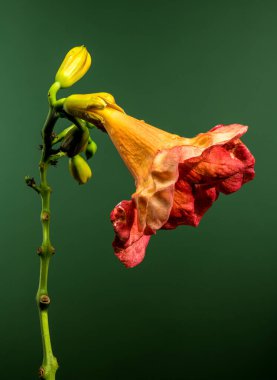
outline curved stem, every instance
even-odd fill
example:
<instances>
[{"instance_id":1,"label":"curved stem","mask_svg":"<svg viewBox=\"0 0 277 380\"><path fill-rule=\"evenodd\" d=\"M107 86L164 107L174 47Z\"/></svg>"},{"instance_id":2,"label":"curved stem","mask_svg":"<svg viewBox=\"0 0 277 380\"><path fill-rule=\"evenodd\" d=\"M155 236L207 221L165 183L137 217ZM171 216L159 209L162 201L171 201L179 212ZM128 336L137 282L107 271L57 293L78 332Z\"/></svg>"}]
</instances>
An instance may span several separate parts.
<instances>
[{"instance_id":1,"label":"curved stem","mask_svg":"<svg viewBox=\"0 0 277 380\"><path fill-rule=\"evenodd\" d=\"M38 251L40 258L40 272L39 285L36 298L39 312L41 330L43 351L43 361L39 373L41 378L48 380L55 380L55 376L58 366L57 360L53 354L50 336L48 317L48 309L50 302L50 298L48 294L48 271L51 258L54 252L54 249L50 240L50 201L51 189L47 182L47 177L48 159L51 153L51 136L57 117L52 107L51 107L44 127L42 132L43 140L43 144L42 157L39 165L40 171L40 193L42 201L42 206L40 218L42 225L42 233L43 237L42 244Z\"/></svg>"},{"instance_id":2,"label":"curved stem","mask_svg":"<svg viewBox=\"0 0 277 380\"><path fill-rule=\"evenodd\" d=\"M51 107L54 107L55 103L57 102L56 95L58 91L61 87L61 86L59 82L54 82L51 86L48 93L48 100Z\"/></svg>"}]
</instances>

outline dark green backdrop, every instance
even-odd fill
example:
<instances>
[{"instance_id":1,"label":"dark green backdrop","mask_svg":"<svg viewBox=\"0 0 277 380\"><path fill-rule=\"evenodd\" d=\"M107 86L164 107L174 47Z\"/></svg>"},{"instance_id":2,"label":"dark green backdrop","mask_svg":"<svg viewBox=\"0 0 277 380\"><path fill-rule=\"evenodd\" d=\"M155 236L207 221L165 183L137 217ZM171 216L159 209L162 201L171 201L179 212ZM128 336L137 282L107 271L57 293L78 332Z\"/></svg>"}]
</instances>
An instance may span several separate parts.
<instances>
[{"instance_id":1,"label":"dark green backdrop","mask_svg":"<svg viewBox=\"0 0 277 380\"><path fill-rule=\"evenodd\" d=\"M199 228L183 227L173 231L162 231L152 238L144 262L136 269L126 270L114 256L111 246L113 233L108 214L121 199L129 199L134 189L133 181L107 136L99 131L94 133L99 149L93 161L94 178L87 186L79 187L68 174L66 159L57 169L51 170L50 181L53 188L52 216L52 239L57 252L51 264L49 289L52 300L50 318L54 351L59 360L58 380L94 379L99 380L276 380L277 330L276 184L277 94L277 1L123 1L98 0L58 1L17 1L2 4L0 28L1 42L0 72L1 76L1 190L1 293L0 327L1 331L0 367L1 379L31 380L36 378L41 359L41 344L35 297L38 279L39 261L35 251L41 240L39 197L24 185L24 175L36 175L39 156L40 130L47 111L47 90L64 55L73 46L85 44L93 54L93 65L87 76L65 93L110 91L128 113L166 130L186 136L192 136L217 124L237 122L251 126L244 140L256 157L256 179L234 195L221 197L203 219Z\"/></svg>"}]
</instances>

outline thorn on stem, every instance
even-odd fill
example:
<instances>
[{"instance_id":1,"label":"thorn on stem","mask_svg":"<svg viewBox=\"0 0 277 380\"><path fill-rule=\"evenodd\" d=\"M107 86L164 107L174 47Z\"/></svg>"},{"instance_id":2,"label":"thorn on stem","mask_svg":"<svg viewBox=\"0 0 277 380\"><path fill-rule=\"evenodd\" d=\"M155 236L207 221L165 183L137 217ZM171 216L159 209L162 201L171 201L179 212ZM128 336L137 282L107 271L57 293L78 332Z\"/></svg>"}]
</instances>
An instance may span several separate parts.
<instances>
[{"instance_id":1,"label":"thorn on stem","mask_svg":"<svg viewBox=\"0 0 277 380\"><path fill-rule=\"evenodd\" d=\"M49 296L47 295L41 295L39 301L41 310L42 310L46 309L49 305L51 301Z\"/></svg>"},{"instance_id":2,"label":"thorn on stem","mask_svg":"<svg viewBox=\"0 0 277 380\"><path fill-rule=\"evenodd\" d=\"M40 187L36 185L35 179L34 178L29 176L25 176L25 182L27 186L32 188L33 189L38 193L40 193Z\"/></svg>"},{"instance_id":3,"label":"thorn on stem","mask_svg":"<svg viewBox=\"0 0 277 380\"><path fill-rule=\"evenodd\" d=\"M40 367L38 371L38 376L41 378L43 378L45 374L45 371L43 367Z\"/></svg>"},{"instance_id":4,"label":"thorn on stem","mask_svg":"<svg viewBox=\"0 0 277 380\"><path fill-rule=\"evenodd\" d=\"M42 295L40 298L40 302L44 304L50 304L50 297L47 295Z\"/></svg>"},{"instance_id":5,"label":"thorn on stem","mask_svg":"<svg viewBox=\"0 0 277 380\"><path fill-rule=\"evenodd\" d=\"M26 181L27 186L32 187L36 184L34 178L35 177L26 176L25 179L25 183Z\"/></svg>"},{"instance_id":6,"label":"thorn on stem","mask_svg":"<svg viewBox=\"0 0 277 380\"><path fill-rule=\"evenodd\" d=\"M48 221L50 219L50 215L49 212L45 211L43 211L42 214L41 219L42 217L42 221Z\"/></svg>"},{"instance_id":7,"label":"thorn on stem","mask_svg":"<svg viewBox=\"0 0 277 380\"><path fill-rule=\"evenodd\" d=\"M57 135L53 130L50 137L51 139L52 142L57 136Z\"/></svg>"},{"instance_id":8,"label":"thorn on stem","mask_svg":"<svg viewBox=\"0 0 277 380\"><path fill-rule=\"evenodd\" d=\"M51 165L55 167L56 167L58 163L58 160L57 159L53 159L49 161L50 165Z\"/></svg>"}]
</instances>

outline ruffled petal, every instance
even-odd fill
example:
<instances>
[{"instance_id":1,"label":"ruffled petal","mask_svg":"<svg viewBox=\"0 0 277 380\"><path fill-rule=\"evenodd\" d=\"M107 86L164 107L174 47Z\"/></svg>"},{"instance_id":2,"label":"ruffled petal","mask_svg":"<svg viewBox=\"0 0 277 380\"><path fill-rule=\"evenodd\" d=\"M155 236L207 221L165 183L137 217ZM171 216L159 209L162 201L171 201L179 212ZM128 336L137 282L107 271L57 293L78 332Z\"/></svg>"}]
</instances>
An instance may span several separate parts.
<instances>
[{"instance_id":1,"label":"ruffled petal","mask_svg":"<svg viewBox=\"0 0 277 380\"><path fill-rule=\"evenodd\" d=\"M254 165L255 161L253 156L241 141L236 139L222 146L216 145L207 149L199 156L188 159L179 164L179 178L175 185L174 200L170 215L168 220L163 227L165 229L171 229L175 228L179 225L188 225L197 226L205 213L211 206L218 197L219 193L230 194L240 189L243 184L254 178Z\"/></svg>"},{"instance_id":2,"label":"ruffled petal","mask_svg":"<svg viewBox=\"0 0 277 380\"><path fill-rule=\"evenodd\" d=\"M157 151L148 174L147 181L138 182L137 191L132 197L136 203L138 211L139 223L139 228L145 231L152 232L161 228L167 221L172 212L172 208L178 208L172 204L178 202L185 208L188 219L186 224L193 225L198 225L203 214L203 210L207 210L215 199L219 190L225 193L236 191L241 187L243 175L250 177L252 176L251 171L248 175L246 169L247 165L253 165L252 161L247 164L244 160L249 159L249 153L244 150L245 156L242 163L242 158L235 152L240 150L238 147L238 137L240 137L247 131L247 127L239 124L234 124L227 126L219 125L211 129L209 132L200 134L190 140L191 145L179 145L170 148ZM190 191L186 190L186 195L177 195L176 192L180 194L181 191L177 189L175 185L180 178L186 178L190 179L188 174L180 174L179 171L187 172L185 170L191 171L194 178L190 180L186 186L190 186L189 182L206 184L197 190L193 187L193 203L196 198L197 200L196 204L203 202L203 207L198 207L199 213L188 213L187 209L192 207L183 199L189 197ZM221 188L216 190L210 190L212 177L216 180L217 178L225 178L221 182ZM179 144L181 139L177 139ZM228 145L228 149L223 146ZM195 173L193 171L195 165Z\"/></svg>"},{"instance_id":3,"label":"ruffled petal","mask_svg":"<svg viewBox=\"0 0 277 380\"><path fill-rule=\"evenodd\" d=\"M147 235L138 230L137 215L137 211L134 202L124 200L117 205L111 213L110 218L114 228L115 234L115 238L113 242L114 252L118 258L127 268L131 268L141 263L145 255L145 251L150 239L150 235Z\"/></svg>"},{"instance_id":4,"label":"ruffled petal","mask_svg":"<svg viewBox=\"0 0 277 380\"><path fill-rule=\"evenodd\" d=\"M179 180L176 185L174 196L174 201L173 206L171 210L170 215L168 220L162 228L165 229L174 229L180 225L188 225L196 227L199 224L202 217L206 211L210 208L213 203L218 197L219 192L213 187L209 187L205 185L193 185L184 180Z\"/></svg>"}]
</instances>

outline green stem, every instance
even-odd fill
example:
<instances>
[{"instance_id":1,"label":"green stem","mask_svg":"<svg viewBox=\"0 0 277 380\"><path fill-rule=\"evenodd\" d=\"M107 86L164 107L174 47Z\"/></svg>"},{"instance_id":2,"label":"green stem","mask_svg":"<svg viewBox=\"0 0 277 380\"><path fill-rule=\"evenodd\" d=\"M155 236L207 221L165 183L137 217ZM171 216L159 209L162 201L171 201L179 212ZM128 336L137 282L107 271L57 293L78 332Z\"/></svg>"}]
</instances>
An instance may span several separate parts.
<instances>
[{"instance_id":1,"label":"green stem","mask_svg":"<svg viewBox=\"0 0 277 380\"><path fill-rule=\"evenodd\" d=\"M58 82L54 82L51 86L48 93L48 100L51 107L54 107L55 103L57 102L56 95L58 91L61 87L60 83ZM64 100L63 98L62 100Z\"/></svg>"},{"instance_id":2,"label":"green stem","mask_svg":"<svg viewBox=\"0 0 277 380\"><path fill-rule=\"evenodd\" d=\"M51 153L52 141L52 134L54 126L58 118L58 115L53 107L50 107L44 127L42 131L43 145L42 155L41 164L42 162L46 163L48 158ZM46 172L45 170L45 174L46 176Z\"/></svg>"},{"instance_id":3,"label":"green stem","mask_svg":"<svg viewBox=\"0 0 277 380\"><path fill-rule=\"evenodd\" d=\"M43 146L42 157L39 165L40 169L40 193L42 201L41 219L42 227L42 233L43 237L42 244L38 251L40 258L40 272L39 285L36 298L39 312L41 330L43 351L43 361L40 370L40 377L46 380L55 380L55 376L58 366L57 360L53 354L50 336L48 317L48 308L50 303L50 299L48 293L48 271L51 258L54 252L54 249L50 240L50 201L51 189L47 182L47 176L48 160L51 153L51 136L57 117L52 107L51 107L44 127L42 132L43 138Z\"/></svg>"},{"instance_id":4,"label":"green stem","mask_svg":"<svg viewBox=\"0 0 277 380\"><path fill-rule=\"evenodd\" d=\"M73 123L72 125L68 127L61 132L56 136L55 137L52 141L52 146L53 146L58 143L62 140L63 140L63 139L71 129L75 128L75 126Z\"/></svg>"}]
</instances>

